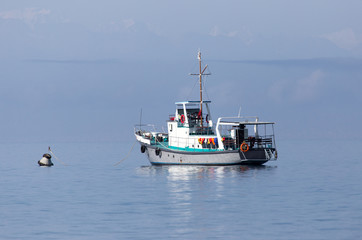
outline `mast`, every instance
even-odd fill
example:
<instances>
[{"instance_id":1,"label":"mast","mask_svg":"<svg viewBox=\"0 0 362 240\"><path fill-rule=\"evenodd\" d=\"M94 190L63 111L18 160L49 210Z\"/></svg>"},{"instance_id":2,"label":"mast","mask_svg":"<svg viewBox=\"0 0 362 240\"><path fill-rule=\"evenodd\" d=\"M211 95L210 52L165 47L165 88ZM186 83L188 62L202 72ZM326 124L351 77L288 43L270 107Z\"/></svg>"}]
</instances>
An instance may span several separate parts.
<instances>
[{"instance_id":1,"label":"mast","mask_svg":"<svg viewBox=\"0 0 362 240\"><path fill-rule=\"evenodd\" d=\"M201 116L200 114L201 123L201 127L203 127L203 120L202 113L203 113L202 109L203 105L202 98L202 79L201 66L202 68L201 61L201 53L199 50L198 54L199 66L199 75L200 91L200 110Z\"/></svg>"},{"instance_id":2,"label":"mast","mask_svg":"<svg viewBox=\"0 0 362 240\"><path fill-rule=\"evenodd\" d=\"M203 110L203 106L202 89L202 76L205 75L210 75L209 73L205 74L204 73L208 65L207 64L203 70L202 69L201 53L199 49L198 53L199 67L199 73L197 74L190 74L193 75L199 75L200 93L200 113L201 127L203 127L203 118L202 114Z\"/></svg>"}]
</instances>

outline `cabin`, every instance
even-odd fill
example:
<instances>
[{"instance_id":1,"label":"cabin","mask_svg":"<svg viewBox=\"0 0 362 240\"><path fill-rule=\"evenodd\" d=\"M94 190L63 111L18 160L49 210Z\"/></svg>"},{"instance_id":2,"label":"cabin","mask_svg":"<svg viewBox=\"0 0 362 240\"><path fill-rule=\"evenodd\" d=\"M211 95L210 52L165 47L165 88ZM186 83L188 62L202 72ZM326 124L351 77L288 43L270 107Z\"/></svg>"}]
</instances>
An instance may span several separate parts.
<instances>
[{"instance_id":1,"label":"cabin","mask_svg":"<svg viewBox=\"0 0 362 240\"><path fill-rule=\"evenodd\" d=\"M168 130L168 147L175 149L185 150L189 149L193 151L199 149L217 149L217 145L214 140L210 147L210 143L201 142L200 138L201 139L213 139L217 138L217 137L213 128L213 124L211 115L209 105L211 101L186 101L182 102L176 102L176 109L175 114L170 116L170 118L167 122Z\"/></svg>"}]
</instances>

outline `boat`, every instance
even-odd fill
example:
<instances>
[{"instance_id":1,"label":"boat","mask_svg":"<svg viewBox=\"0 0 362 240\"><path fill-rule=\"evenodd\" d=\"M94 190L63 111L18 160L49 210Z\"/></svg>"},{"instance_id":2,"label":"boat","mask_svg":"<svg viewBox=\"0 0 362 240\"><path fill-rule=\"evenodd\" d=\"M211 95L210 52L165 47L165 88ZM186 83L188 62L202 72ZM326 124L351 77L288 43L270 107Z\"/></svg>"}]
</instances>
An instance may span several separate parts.
<instances>
[{"instance_id":1,"label":"boat","mask_svg":"<svg viewBox=\"0 0 362 240\"><path fill-rule=\"evenodd\" d=\"M167 132L157 130L154 125L146 124L141 124L135 125L134 132L136 139L140 144L140 151L146 155L152 165L209 165L213 166L222 165L261 165L269 161L277 159L277 152L274 131L274 122L259 121L259 118L255 116L250 117L240 116L240 110L238 116L234 117L219 117L214 124L210 110L211 101L207 100L203 100L203 76L211 74L205 72L207 65L202 69L201 52L198 52L199 73L190 75L198 75L200 87L200 99L195 101L181 101L175 103L176 107L175 113L171 114L167 120Z\"/></svg>"}]
</instances>

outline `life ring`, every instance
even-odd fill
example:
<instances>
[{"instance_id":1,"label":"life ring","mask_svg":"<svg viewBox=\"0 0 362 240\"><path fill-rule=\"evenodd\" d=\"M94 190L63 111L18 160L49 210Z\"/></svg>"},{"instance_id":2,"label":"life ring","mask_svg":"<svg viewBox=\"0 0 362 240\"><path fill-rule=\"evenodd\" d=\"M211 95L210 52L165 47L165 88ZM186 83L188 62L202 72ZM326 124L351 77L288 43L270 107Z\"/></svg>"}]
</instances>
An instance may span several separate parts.
<instances>
[{"instance_id":1,"label":"life ring","mask_svg":"<svg viewBox=\"0 0 362 240\"><path fill-rule=\"evenodd\" d=\"M243 142L240 147L240 150L243 152L247 152L249 149L248 143L247 145L245 142Z\"/></svg>"},{"instance_id":2,"label":"life ring","mask_svg":"<svg viewBox=\"0 0 362 240\"><path fill-rule=\"evenodd\" d=\"M186 123L185 122L185 117L182 113L181 118L182 119L180 119L182 124Z\"/></svg>"},{"instance_id":3,"label":"life ring","mask_svg":"<svg viewBox=\"0 0 362 240\"><path fill-rule=\"evenodd\" d=\"M144 153L146 149L146 146L142 145L141 148L141 153Z\"/></svg>"}]
</instances>

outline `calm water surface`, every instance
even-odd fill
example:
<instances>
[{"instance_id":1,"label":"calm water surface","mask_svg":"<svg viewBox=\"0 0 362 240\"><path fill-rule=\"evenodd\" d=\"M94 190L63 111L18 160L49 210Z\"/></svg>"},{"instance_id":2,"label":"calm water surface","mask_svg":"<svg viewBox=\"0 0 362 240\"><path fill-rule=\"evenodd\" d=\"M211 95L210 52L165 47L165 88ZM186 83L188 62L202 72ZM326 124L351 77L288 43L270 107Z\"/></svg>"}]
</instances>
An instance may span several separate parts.
<instances>
[{"instance_id":1,"label":"calm water surface","mask_svg":"<svg viewBox=\"0 0 362 240\"><path fill-rule=\"evenodd\" d=\"M260 167L241 166L219 167L174 166L164 167L150 166L144 155L141 154L137 145L128 159L117 166L113 166L126 155L133 143L61 143L52 145L54 152L67 166L53 159L55 166L48 168L37 166L37 162L47 150L47 145L38 143L0 144L0 239L187 239L362 239L362 141L343 142L301 141L279 141L279 160Z\"/></svg>"}]
</instances>

